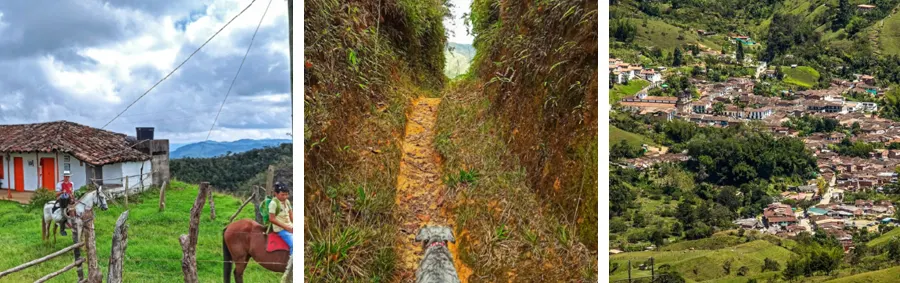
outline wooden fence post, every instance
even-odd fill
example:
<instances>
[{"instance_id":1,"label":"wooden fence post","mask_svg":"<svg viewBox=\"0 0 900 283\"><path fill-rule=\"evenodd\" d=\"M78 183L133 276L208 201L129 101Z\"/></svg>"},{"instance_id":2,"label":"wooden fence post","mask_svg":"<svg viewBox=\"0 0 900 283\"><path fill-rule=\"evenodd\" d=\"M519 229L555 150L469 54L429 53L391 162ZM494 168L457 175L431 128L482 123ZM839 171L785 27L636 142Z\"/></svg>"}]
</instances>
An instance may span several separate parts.
<instances>
[{"instance_id":1,"label":"wooden fence post","mask_svg":"<svg viewBox=\"0 0 900 283\"><path fill-rule=\"evenodd\" d=\"M124 195L125 203L124 201L125 207L127 210L128 208L128 196L129 194L128 177L125 177L124 180Z\"/></svg>"},{"instance_id":2,"label":"wooden fence post","mask_svg":"<svg viewBox=\"0 0 900 283\"><path fill-rule=\"evenodd\" d=\"M88 274L87 283L102 283L102 277L98 262L96 246L96 240L94 228L94 215L93 210L87 210L83 216L83 229L82 231L85 235L85 244L87 256L88 270Z\"/></svg>"},{"instance_id":3,"label":"wooden fence post","mask_svg":"<svg viewBox=\"0 0 900 283\"><path fill-rule=\"evenodd\" d=\"M232 223L234 219L242 210L247 204L255 198L256 194L256 192L253 192L249 198L243 202L236 212L230 217L228 223Z\"/></svg>"},{"instance_id":4,"label":"wooden fence post","mask_svg":"<svg viewBox=\"0 0 900 283\"><path fill-rule=\"evenodd\" d=\"M73 243L77 245L80 241L83 222L80 218L74 218L75 222L73 226L72 233ZM78 276L78 281L84 280L83 265L79 264L77 267L76 272ZM75 262L79 261L79 259L82 259L81 254L81 248L76 248L73 252Z\"/></svg>"},{"instance_id":5,"label":"wooden fence post","mask_svg":"<svg viewBox=\"0 0 900 283\"><path fill-rule=\"evenodd\" d=\"M202 182L199 187L198 195L190 212L190 221L189 234L184 234L179 237L179 240L183 250L182 266L184 277L184 282L189 283L199 283L198 279L196 257L196 247L198 239L197 239L199 231L199 218L203 208L209 189L209 182Z\"/></svg>"},{"instance_id":6,"label":"wooden fence post","mask_svg":"<svg viewBox=\"0 0 900 283\"><path fill-rule=\"evenodd\" d=\"M262 223L262 215L260 210L260 206L265 197L264 193L260 193L264 190L258 186L253 186L252 189L254 192L254 197L253 199L255 210L256 223Z\"/></svg>"},{"instance_id":7,"label":"wooden fence post","mask_svg":"<svg viewBox=\"0 0 900 283\"><path fill-rule=\"evenodd\" d=\"M292 264L293 256L291 255L287 264L286 269L284 273L282 278L281 283L292 283L292 271L293 269Z\"/></svg>"},{"instance_id":8,"label":"wooden fence post","mask_svg":"<svg viewBox=\"0 0 900 283\"><path fill-rule=\"evenodd\" d=\"M210 218L211 220L215 220L216 216L214 201L214 195L213 193L209 193L208 200L209 198L210 212Z\"/></svg>"},{"instance_id":9,"label":"wooden fence post","mask_svg":"<svg viewBox=\"0 0 900 283\"><path fill-rule=\"evenodd\" d=\"M163 212L165 208L165 191L167 183L165 180L161 188L160 193L159 208L159 212Z\"/></svg>"},{"instance_id":10,"label":"wooden fence post","mask_svg":"<svg viewBox=\"0 0 900 283\"><path fill-rule=\"evenodd\" d=\"M128 233L127 235L128 226L126 222L130 212L126 209L119 217L116 223L112 239L112 243L111 254L109 259L107 283L123 283L123 263L125 251L127 247L127 243Z\"/></svg>"},{"instance_id":11,"label":"wooden fence post","mask_svg":"<svg viewBox=\"0 0 900 283\"><path fill-rule=\"evenodd\" d=\"M270 195L273 193L274 187L274 174L275 168L274 170L274 165L269 165L268 169L267 170L266 191L266 195Z\"/></svg>"}]
</instances>

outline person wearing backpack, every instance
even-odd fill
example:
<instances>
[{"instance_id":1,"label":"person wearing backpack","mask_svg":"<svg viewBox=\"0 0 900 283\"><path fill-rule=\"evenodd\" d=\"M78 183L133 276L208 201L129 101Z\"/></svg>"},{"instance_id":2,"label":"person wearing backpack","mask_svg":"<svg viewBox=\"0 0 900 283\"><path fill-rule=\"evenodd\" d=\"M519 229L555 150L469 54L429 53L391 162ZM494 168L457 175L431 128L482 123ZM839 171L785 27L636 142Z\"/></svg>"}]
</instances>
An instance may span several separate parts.
<instances>
[{"instance_id":1,"label":"person wearing backpack","mask_svg":"<svg viewBox=\"0 0 900 283\"><path fill-rule=\"evenodd\" d=\"M287 199L289 195L288 189L282 184L279 183L275 185L275 198L268 203L269 217L269 229L279 235L287 244L290 248L290 253L293 254L292 235L293 231L292 224L293 219L291 202Z\"/></svg>"}]
</instances>

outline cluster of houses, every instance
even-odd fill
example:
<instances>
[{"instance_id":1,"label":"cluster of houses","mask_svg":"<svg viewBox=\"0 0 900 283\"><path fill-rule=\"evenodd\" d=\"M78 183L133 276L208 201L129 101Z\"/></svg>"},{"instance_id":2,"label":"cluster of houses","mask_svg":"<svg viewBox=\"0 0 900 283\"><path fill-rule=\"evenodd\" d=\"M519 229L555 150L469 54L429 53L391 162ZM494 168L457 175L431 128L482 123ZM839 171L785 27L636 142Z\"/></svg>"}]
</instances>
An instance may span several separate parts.
<instances>
[{"instance_id":1,"label":"cluster of houses","mask_svg":"<svg viewBox=\"0 0 900 283\"><path fill-rule=\"evenodd\" d=\"M873 82L871 76L860 76L859 80L854 83L834 79L829 89L800 91L790 94L790 99L756 95L752 92L757 83L747 78L731 78L724 82L712 83L696 79L691 79L692 84L696 86L700 95L699 99L692 101L681 101L675 97L652 97L645 99L638 95L622 99L619 104L625 109L643 114L651 114L662 119L670 120L678 118L691 121L706 126L725 126L757 120L773 127L779 127L790 117L797 117L811 114L840 116L844 114L877 112L878 108L877 103L847 101L842 94L853 91L876 96L885 92L881 89L868 84ZM683 107L683 103L690 103Z\"/></svg>"},{"instance_id":2,"label":"cluster of houses","mask_svg":"<svg viewBox=\"0 0 900 283\"><path fill-rule=\"evenodd\" d=\"M646 80L653 84L661 83L663 79L661 72L666 69L662 67L655 69L649 68L645 68L639 65L633 65L629 63L626 63L619 59L613 58L609 58L609 72L615 76L615 83L621 84L636 79L641 79Z\"/></svg>"},{"instance_id":3,"label":"cluster of houses","mask_svg":"<svg viewBox=\"0 0 900 283\"><path fill-rule=\"evenodd\" d=\"M751 218L735 220L734 224L744 229L754 230L785 237L793 237L802 232L812 232L811 229L820 229L825 233L834 237L841 242L845 251L849 251L853 246L852 235L847 229L853 227L860 229L876 229L877 223L888 224L894 221L892 217L895 211L894 205L889 201L856 200L853 205L836 203L820 204L809 208L805 211L782 203L773 203L764 209L761 219Z\"/></svg>"}]
</instances>

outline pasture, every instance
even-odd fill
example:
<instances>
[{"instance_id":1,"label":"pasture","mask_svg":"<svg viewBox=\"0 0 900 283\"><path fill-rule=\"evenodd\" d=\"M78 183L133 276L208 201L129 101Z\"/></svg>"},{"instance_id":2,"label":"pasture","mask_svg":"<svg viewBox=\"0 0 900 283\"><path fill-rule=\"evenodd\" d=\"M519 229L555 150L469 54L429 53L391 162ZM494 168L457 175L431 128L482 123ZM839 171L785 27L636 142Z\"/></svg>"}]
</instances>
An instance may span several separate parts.
<instances>
[{"instance_id":1,"label":"pasture","mask_svg":"<svg viewBox=\"0 0 900 283\"><path fill-rule=\"evenodd\" d=\"M628 278L627 264L630 259L633 266L632 273L633 278L650 276L650 270L640 270L636 267L653 256L657 268L662 265L667 264L674 268L688 280L695 281L715 280L719 281L736 280L740 282L746 282L748 278L766 278L775 276L777 272L761 272L764 258L776 259L783 268L793 254L791 251L763 240L758 240L750 242L713 250L648 251L623 253L610 256L611 263L617 264L618 268L608 276L610 280L620 280ZM750 271L744 276L738 276L736 271L743 266L747 266ZM725 274L722 265L727 261L732 261L730 274Z\"/></svg>"},{"instance_id":2,"label":"pasture","mask_svg":"<svg viewBox=\"0 0 900 283\"><path fill-rule=\"evenodd\" d=\"M816 70L810 67L806 66L799 66L795 68L781 66L781 70L784 74L783 81L786 83L804 87L810 88L817 83L820 75Z\"/></svg>"},{"instance_id":3,"label":"pasture","mask_svg":"<svg viewBox=\"0 0 900 283\"><path fill-rule=\"evenodd\" d=\"M166 209L162 213L158 211L159 189L150 189L143 193L129 197L128 239L124 262L124 282L184 282L181 264L182 251L178 239L180 235L188 233L190 210L198 193L198 186L172 180L166 191ZM0 201L0 237L4 240L0 252L0 270L4 270L51 253L72 244L71 234L67 237L58 235L55 247L41 243L41 212L37 209L29 211L16 202ZM214 199L217 219L210 221L209 204L205 205L200 218L200 228L196 253L199 282L222 282L223 271L222 232L229 218L241 204L241 200L231 196L216 193ZM110 201L108 211L95 210L95 225L96 243L100 267L105 282L114 225L119 215L126 210L122 200ZM74 257L68 253L36 266L3 278L4 282L30 282L71 263ZM268 271L252 261L245 272L246 282L279 282L282 274ZM71 270L49 282L72 282L76 280L76 272ZM254 218L253 204L248 204L236 219Z\"/></svg>"},{"instance_id":4,"label":"pasture","mask_svg":"<svg viewBox=\"0 0 900 283\"><path fill-rule=\"evenodd\" d=\"M623 130L618 128L614 126L610 126L610 146L617 144L622 140L626 140L630 144L637 146L641 146L642 144L655 145L655 144L650 138L634 133Z\"/></svg>"},{"instance_id":5,"label":"pasture","mask_svg":"<svg viewBox=\"0 0 900 283\"><path fill-rule=\"evenodd\" d=\"M634 79L630 81L629 80L627 85L619 84L615 84L609 92L609 103L614 104L623 98L628 96L632 96L638 93L642 89L650 85L649 81L638 79Z\"/></svg>"}]
</instances>

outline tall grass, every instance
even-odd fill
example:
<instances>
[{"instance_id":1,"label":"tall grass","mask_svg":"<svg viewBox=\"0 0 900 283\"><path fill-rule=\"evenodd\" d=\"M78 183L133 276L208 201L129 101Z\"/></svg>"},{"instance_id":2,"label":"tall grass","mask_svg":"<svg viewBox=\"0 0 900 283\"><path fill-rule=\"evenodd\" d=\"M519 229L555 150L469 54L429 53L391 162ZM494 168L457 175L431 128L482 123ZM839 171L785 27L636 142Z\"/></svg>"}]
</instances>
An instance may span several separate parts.
<instances>
[{"instance_id":1,"label":"tall grass","mask_svg":"<svg viewBox=\"0 0 900 283\"><path fill-rule=\"evenodd\" d=\"M552 213L547 202L543 202L527 181L525 170L507 146L506 140L501 134L505 129L490 113L490 100L481 94L479 85L471 80L451 82L438 110L437 135L434 145L443 159L443 170L448 191L448 199L452 200L450 210L455 219L454 233L457 237L460 259L474 271L474 276L487 282L549 282L596 281L596 255L574 238L575 228ZM596 191L588 189L584 193L596 195ZM592 238L596 241L596 233Z\"/></svg>"}]
</instances>

